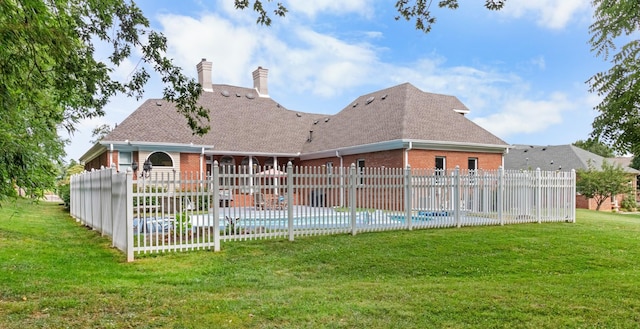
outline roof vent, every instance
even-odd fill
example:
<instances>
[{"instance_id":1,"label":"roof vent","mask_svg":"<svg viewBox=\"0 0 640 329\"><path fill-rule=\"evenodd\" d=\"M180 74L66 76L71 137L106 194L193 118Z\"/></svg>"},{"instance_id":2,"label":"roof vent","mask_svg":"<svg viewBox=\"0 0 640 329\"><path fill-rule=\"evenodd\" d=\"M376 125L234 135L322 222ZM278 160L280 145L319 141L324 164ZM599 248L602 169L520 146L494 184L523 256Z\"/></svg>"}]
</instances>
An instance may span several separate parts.
<instances>
[{"instance_id":1,"label":"roof vent","mask_svg":"<svg viewBox=\"0 0 640 329\"><path fill-rule=\"evenodd\" d=\"M355 108L358 104L358 102L356 102L352 104L352 108L353 106Z\"/></svg>"},{"instance_id":2,"label":"roof vent","mask_svg":"<svg viewBox=\"0 0 640 329\"><path fill-rule=\"evenodd\" d=\"M302 114L300 113L296 113L297 118L298 117L302 117Z\"/></svg>"},{"instance_id":3,"label":"roof vent","mask_svg":"<svg viewBox=\"0 0 640 329\"><path fill-rule=\"evenodd\" d=\"M324 122L327 122L331 119L329 118L328 117L324 119Z\"/></svg>"},{"instance_id":4,"label":"roof vent","mask_svg":"<svg viewBox=\"0 0 640 329\"><path fill-rule=\"evenodd\" d=\"M376 97L371 96L373 97L369 97L366 101L366 105L370 104L375 98Z\"/></svg>"},{"instance_id":5,"label":"roof vent","mask_svg":"<svg viewBox=\"0 0 640 329\"><path fill-rule=\"evenodd\" d=\"M545 151L546 151L546 147L545 147L540 150Z\"/></svg>"},{"instance_id":6,"label":"roof vent","mask_svg":"<svg viewBox=\"0 0 640 329\"><path fill-rule=\"evenodd\" d=\"M156 106L162 106L162 103L160 101L156 101Z\"/></svg>"},{"instance_id":7,"label":"roof vent","mask_svg":"<svg viewBox=\"0 0 640 329\"><path fill-rule=\"evenodd\" d=\"M319 120L316 120L312 123L315 125L319 123Z\"/></svg>"},{"instance_id":8,"label":"roof vent","mask_svg":"<svg viewBox=\"0 0 640 329\"><path fill-rule=\"evenodd\" d=\"M222 92L221 90L221 95L223 95L225 97L229 97L230 95L228 91L227 90L223 90Z\"/></svg>"},{"instance_id":9,"label":"roof vent","mask_svg":"<svg viewBox=\"0 0 640 329\"><path fill-rule=\"evenodd\" d=\"M385 94L380 98L383 100L385 100L388 96L389 95Z\"/></svg>"},{"instance_id":10,"label":"roof vent","mask_svg":"<svg viewBox=\"0 0 640 329\"><path fill-rule=\"evenodd\" d=\"M241 97L241 94L240 93L236 93L236 97Z\"/></svg>"},{"instance_id":11,"label":"roof vent","mask_svg":"<svg viewBox=\"0 0 640 329\"><path fill-rule=\"evenodd\" d=\"M255 95L251 93L247 93L246 96L246 98L250 99L254 99L255 97Z\"/></svg>"}]
</instances>

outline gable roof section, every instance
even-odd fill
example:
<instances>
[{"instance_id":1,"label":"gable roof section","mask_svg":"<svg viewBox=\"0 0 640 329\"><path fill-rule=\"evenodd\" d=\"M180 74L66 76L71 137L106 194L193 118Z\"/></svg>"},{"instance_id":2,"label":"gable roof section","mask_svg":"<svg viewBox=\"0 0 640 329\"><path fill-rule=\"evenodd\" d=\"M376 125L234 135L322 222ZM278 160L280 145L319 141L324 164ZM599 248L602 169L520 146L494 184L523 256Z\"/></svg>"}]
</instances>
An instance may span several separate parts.
<instances>
[{"instance_id":1,"label":"gable roof section","mask_svg":"<svg viewBox=\"0 0 640 329\"><path fill-rule=\"evenodd\" d=\"M438 144L492 146L500 150L506 149L508 144L454 110L468 111L467 107L454 96L427 93L406 82L397 86L360 96L338 113L330 117L328 121L322 120L311 126L310 130L313 130L313 140L306 142L303 150L304 154L391 141L412 141Z\"/></svg>"},{"instance_id":2,"label":"gable roof section","mask_svg":"<svg viewBox=\"0 0 640 329\"><path fill-rule=\"evenodd\" d=\"M272 154L289 154L294 155L301 152L302 141L306 140L309 125L321 115L292 111L284 108L270 98L259 97L254 89L223 85L213 85L213 92L204 92L199 100L199 104L209 109L211 130L205 135L201 137L192 134L185 118L178 112L174 105L163 100L152 99L144 103L107 136L103 140L103 145L116 141L121 142L127 140L131 143L154 143L210 145L218 153L240 153L244 152Z\"/></svg>"},{"instance_id":3,"label":"gable roof section","mask_svg":"<svg viewBox=\"0 0 640 329\"><path fill-rule=\"evenodd\" d=\"M604 160L610 163L615 163L614 159L608 159L580 148L573 145L567 144L568 145L546 146L517 145L506 154L504 159L505 169L524 170L535 170L537 167L544 171L553 171L557 170L566 171L582 169L588 169L588 164L590 160L596 169L600 169ZM623 167L625 172L637 174L640 172L630 167Z\"/></svg>"}]
</instances>

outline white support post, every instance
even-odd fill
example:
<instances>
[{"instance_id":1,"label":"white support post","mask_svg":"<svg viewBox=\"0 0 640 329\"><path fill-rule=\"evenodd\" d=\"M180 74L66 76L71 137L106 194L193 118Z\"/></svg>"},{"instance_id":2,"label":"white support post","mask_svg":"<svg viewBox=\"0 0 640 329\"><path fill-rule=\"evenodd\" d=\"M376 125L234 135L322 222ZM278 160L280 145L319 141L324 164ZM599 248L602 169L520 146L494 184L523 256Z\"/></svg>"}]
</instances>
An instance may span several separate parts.
<instances>
[{"instance_id":1,"label":"white support post","mask_svg":"<svg viewBox=\"0 0 640 329\"><path fill-rule=\"evenodd\" d=\"M456 166L454 172L453 189L454 215L455 222L457 227L459 228L461 227L460 210L460 183L461 185L460 176L460 170L459 166Z\"/></svg>"},{"instance_id":2,"label":"white support post","mask_svg":"<svg viewBox=\"0 0 640 329\"><path fill-rule=\"evenodd\" d=\"M293 214L293 204L294 200L293 197L294 193L293 184L293 166L290 160L287 164L286 174L287 172L287 206L288 228L288 233L289 241L294 241L294 232L293 225L294 227Z\"/></svg>"},{"instance_id":3,"label":"white support post","mask_svg":"<svg viewBox=\"0 0 640 329\"><path fill-rule=\"evenodd\" d=\"M211 172L212 182L213 187L211 192L213 195L213 216L214 252L217 252L221 250L220 233L220 197L219 190L220 192L219 181L219 165L216 159L213 163Z\"/></svg>"},{"instance_id":4,"label":"white support post","mask_svg":"<svg viewBox=\"0 0 640 329\"><path fill-rule=\"evenodd\" d=\"M536 184L535 188L536 212L536 218L538 223L541 223L542 215L542 204L541 200L542 194L541 173L541 169L537 167L536 172Z\"/></svg>"},{"instance_id":5,"label":"white support post","mask_svg":"<svg viewBox=\"0 0 640 329\"><path fill-rule=\"evenodd\" d=\"M350 167L349 174L349 198L350 218L352 235L356 235L356 214L357 216L356 210L357 206L356 195L356 188L358 179L358 175L355 163L352 163Z\"/></svg>"},{"instance_id":6,"label":"white support post","mask_svg":"<svg viewBox=\"0 0 640 329\"><path fill-rule=\"evenodd\" d=\"M501 166L498 171L498 185L497 200L498 220L500 221L500 225L504 225L504 219L503 215L504 201L505 196L504 193L504 168Z\"/></svg>"},{"instance_id":7,"label":"white support post","mask_svg":"<svg viewBox=\"0 0 640 329\"><path fill-rule=\"evenodd\" d=\"M412 179L411 168L408 164L405 169L405 177L404 182L405 188L404 193L405 217L406 225L408 230L412 230Z\"/></svg>"},{"instance_id":8,"label":"white support post","mask_svg":"<svg viewBox=\"0 0 640 329\"><path fill-rule=\"evenodd\" d=\"M132 262L134 259L134 241L133 237L134 233L133 228L133 172L129 166L126 173L126 189L125 193L126 211L126 234L127 240L126 244L127 262Z\"/></svg>"}]
</instances>

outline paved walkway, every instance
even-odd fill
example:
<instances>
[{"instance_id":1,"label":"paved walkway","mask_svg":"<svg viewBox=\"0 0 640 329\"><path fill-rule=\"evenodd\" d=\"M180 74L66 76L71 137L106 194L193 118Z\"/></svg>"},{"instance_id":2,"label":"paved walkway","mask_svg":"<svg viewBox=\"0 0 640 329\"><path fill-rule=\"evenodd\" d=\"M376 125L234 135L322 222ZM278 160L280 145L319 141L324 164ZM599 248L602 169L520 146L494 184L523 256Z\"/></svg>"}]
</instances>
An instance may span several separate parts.
<instances>
[{"instance_id":1,"label":"paved walkway","mask_svg":"<svg viewBox=\"0 0 640 329\"><path fill-rule=\"evenodd\" d=\"M49 202L53 202L62 203L63 201L58 195L52 194L45 194L45 201Z\"/></svg>"}]
</instances>

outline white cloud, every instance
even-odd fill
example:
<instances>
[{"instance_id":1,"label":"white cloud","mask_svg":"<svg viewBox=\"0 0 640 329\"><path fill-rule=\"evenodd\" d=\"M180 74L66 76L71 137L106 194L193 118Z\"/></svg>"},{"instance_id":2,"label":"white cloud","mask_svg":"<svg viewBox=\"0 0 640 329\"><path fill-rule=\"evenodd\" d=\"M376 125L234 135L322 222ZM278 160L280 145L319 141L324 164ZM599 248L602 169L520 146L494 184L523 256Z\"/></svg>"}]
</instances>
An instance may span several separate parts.
<instances>
[{"instance_id":1,"label":"white cloud","mask_svg":"<svg viewBox=\"0 0 640 329\"><path fill-rule=\"evenodd\" d=\"M539 57L532 58L530 61L531 65L532 64L543 71L546 67L546 63L545 60L543 56L537 56Z\"/></svg>"},{"instance_id":2,"label":"white cloud","mask_svg":"<svg viewBox=\"0 0 640 329\"><path fill-rule=\"evenodd\" d=\"M502 109L498 112L485 117L475 119L474 122L504 139L511 135L519 133L532 133L542 131L552 125L559 124L563 122L563 113L569 111L576 109L578 105L562 93L553 93L548 99L540 100L535 100L527 99L521 96L503 103Z\"/></svg>"},{"instance_id":3,"label":"white cloud","mask_svg":"<svg viewBox=\"0 0 640 329\"><path fill-rule=\"evenodd\" d=\"M244 77L249 75L248 70L252 57L258 46L259 36L255 31L256 25L246 25L250 27L234 26L231 22L216 15L208 14L197 19L190 17L175 15L163 15L159 17L163 32L169 40L168 55L174 59L175 64L183 68L187 73L192 72L191 76L196 76L195 65L203 58L213 62L212 74L214 83L224 83L240 85L245 81Z\"/></svg>"},{"instance_id":4,"label":"white cloud","mask_svg":"<svg viewBox=\"0 0 640 329\"><path fill-rule=\"evenodd\" d=\"M505 6L501 11L503 14L517 18L525 16L534 16L538 25L551 29L562 29L566 27L570 21L580 16L588 15L591 5L589 0L511 0L506 2Z\"/></svg>"},{"instance_id":5,"label":"white cloud","mask_svg":"<svg viewBox=\"0 0 640 329\"><path fill-rule=\"evenodd\" d=\"M288 0L289 12L300 12L310 17L314 17L320 13L341 14L346 14L355 13L367 17L371 17L372 15L373 1L369 0L351 0L347 1L341 0L316 0L312 1L306 0Z\"/></svg>"}]
</instances>

